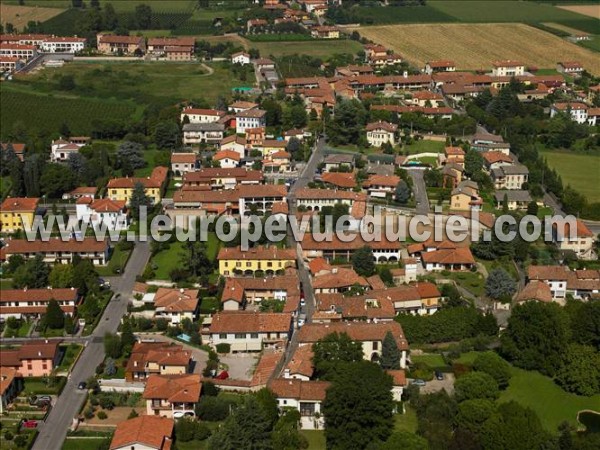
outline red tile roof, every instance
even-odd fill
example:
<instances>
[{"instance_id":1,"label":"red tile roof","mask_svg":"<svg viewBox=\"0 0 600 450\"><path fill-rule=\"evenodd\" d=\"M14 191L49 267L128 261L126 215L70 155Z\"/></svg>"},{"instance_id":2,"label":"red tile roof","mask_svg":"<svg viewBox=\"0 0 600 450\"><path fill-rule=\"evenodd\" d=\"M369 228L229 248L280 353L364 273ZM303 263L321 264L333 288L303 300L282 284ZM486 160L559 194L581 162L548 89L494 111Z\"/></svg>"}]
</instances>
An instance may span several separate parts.
<instances>
[{"instance_id":1,"label":"red tile roof","mask_svg":"<svg viewBox=\"0 0 600 450\"><path fill-rule=\"evenodd\" d=\"M310 271L313 276L322 271L329 271L333 268L332 267L324 258L316 258L312 260L311 260L308 265Z\"/></svg>"},{"instance_id":2,"label":"red tile roof","mask_svg":"<svg viewBox=\"0 0 600 450\"><path fill-rule=\"evenodd\" d=\"M386 373L392 377L393 381L393 386L407 386L407 384L406 375L404 370L400 369L401 370L386 370Z\"/></svg>"},{"instance_id":3,"label":"red tile roof","mask_svg":"<svg viewBox=\"0 0 600 450\"><path fill-rule=\"evenodd\" d=\"M26 212L35 211L38 205L40 199L38 198L7 197L2 203L0 207L0 211L5 212Z\"/></svg>"},{"instance_id":4,"label":"red tile roof","mask_svg":"<svg viewBox=\"0 0 600 450\"><path fill-rule=\"evenodd\" d=\"M116 188L133 189L137 183L141 183L146 188L160 188L166 180L168 169L160 166L154 168L150 176L145 178L141 177L128 177L114 178L110 180L107 185L107 188Z\"/></svg>"},{"instance_id":5,"label":"red tile roof","mask_svg":"<svg viewBox=\"0 0 600 450\"><path fill-rule=\"evenodd\" d=\"M553 281L560 281L567 280L568 276L569 269L564 266L532 266L534 265L528 267L528 277L530 280Z\"/></svg>"},{"instance_id":6,"label":"red tile roof","mask_svg":"<svg viewBox=\"0 0 600 450\"><path fill-rule=\"evenodd\" d=\"M408 350L408 343L400 324L391 320L390 322L373 323L363 322L341 322L325 324L310 323L303 326L298 333L298 339L300 343L314 343L333 333L345 333L349 335L352 340L364 342L365 341L378 341L382 342L387 332L391 332L400 350Z\"/></svg>"},{"instance_id":7,"label":"red tile roof","mask_svg":"<svg viewBox=\"0 0 600 450\"><path fill-rule=\"evenodd\" d=\"M296 253L294 249L282 249L275 246L266 247L264 246L259 246L248 249L247 251L242 251L240 247L224 247L220 249L217 260L252 260L296 260Z\"/></svg>"},{"instance_id":8,"label":"red tile roof","mask_svg":"<svg viewBox=\"0 0 600 450\"><path fill-rule=\"evenodd\" d=\"M48 302L53 299L60 302L63 301L75 301L78 297L78 290L74 288L52 288L48 289L12 289L2 290L2 295L0 295L0 303L11 302L21 302L25 301L40 302Z\"/></svg>"},{"instance_id":9,"label":"red tile roof","mask_svg":"<svg viewBox=\"0 0 600 450\"><path fill-rule=\"evenodd\" d=\"M312 284L314 289L335 289L348 288L355 285L366 287L370 284L362 277L357 274L353 269L347 268L333 268L331 272L326 274L320 275L315 277Z\"/></svg>"},{"instance_id":10,"label":"red tile roof","mask_svg":"<svg viewBox=\"0 0 600 450\"><path fill-rule=\"evenodd\" d=\"M278 378L269 383L268 387L278 398L282 398L309 401L324 401L326 394L326 390L330 387L330 382L324 381L305 381L294 379L290 379Z\"/></svg>"},{"instance_id":11,"label":"red tile roof","mask_svg":"<svg viewBox=\"0 0 600 450\"><path fill-rule=\"evenodd\" d=\"M314 354L312 350L312 345L304 345L298 347L292 356L291 360L286 367L289 371L290 375L302 375L311 378L314 372L314 367L312 361Z\"/></svg>"},{"instance_id":12,"label":"red tile roof","mask_svg":"<svg viewBox=\"0 0 600 450\"><path fill-rule=\"evenodd\" d=\"M196 161L196 155L193 153L173 153L171 156L171 163L183 163L194 164Z\"/></svg>"},{"instance_id":13,"label":"red tile roof","mask_svg":"<svg viewBox=\"0 0 600 450\"><path fill-rule=\"evenodd\" d=\"M223 311L214 314L210 328L210 334L221 333L264 333L273 332L286 333L290 331L292 318L291 314L283 313L265 313L238 311Z\"/></svg>"},{"instance_id":14,"label":"red tile roof","mask_svg":"<svg viewBox=\"0 0 600 450\"><path fill-rule=\"evenodd\" d=\"M388 132L393 133L397 131L398 127L396 124L394 124L384 121L377 121L379 122L375 122L367 124L365 129L368 131L378 130L381 129Z\"/></svg>"},{"instance_id":15,"label":"red tile roof","mask_svg":"<svg viewBox=\"0 0 600 450\"><path fill-rule=\"evenodd\" d=\"M108 241L98 241L92 237L87 237L80 241L73 239L67 241L63 241L59 238L51 239L47 241L36 240L30 241L23 239L10 239L5 242L5 246L0 249L0 260L4 260L9 256L13 254L42 253L68 252L73 253L85 253L89 252L100 253L107 251L108 247Z\"/></svg>"},{"instance_id":16,"label":"red tile roof","mask_svg":"<svg viewBox=\"0 0 600 450\"><path fill-rule=\"evenodd\" d=\"M193 374L175 375L163 375L151 374L144 389L143 398L148 399L162 399L167 400L171 403L178 402L195 403L199 401L201 393L202 386L200 382L200 375Z\"/></svg>"},{"instance_id":17,"label":"red tile roof","mask_svg":"<svg viewBox=\"0 0 600 450\"><path fill-rule=\"evenodd\" d=\"M154 449L165 450L171 446L170 442L166 445L166 441L170 441L173 436L174 420L159 416L148 416L144 415L118 423L109 448L112 450L130 446L133 448L136 444L145 446Z\"/></svg>"},{"instance_id":18,"label":"red tile roof","mask_svg":"<svg viewBox=\"0 0 600 450\"><path fill-rule=\"evenodd\" d=\"M357 184L353 173L331 172L326 172L321 176L322 182L330 184L338 187L345 188L354 188Z\"/></svg>"},{"instance_id":19,"label":"red tile roof","mask_svg":"<svg viewBox=\"0 0 600 450\"><path fill-rule=\"evenodd\" d=\"M193 312L197 310L199 299L199 290L195 289L181 289L159 288L156 293L154 299L154 305L156 309L161 308L168 312Z\"/></svg>"},{"instance_id":20,"label":"red tile roof","mask_svg":"<svg viewBox=\"0 0 600 450\"><path fill-rule=\"evenodd\" d=\"M448 249L443 249L422 253L421 256L425 263L442 264L442 265L453 264L465 264L463 265L475 264L475 261L469 248L463 247L464 248Z\"/></svg>"},{"instance_id":21,"label":"red tile roof","mask_svg":"<svg viewBox=\"0 0 600 450\"><path fill-rule=\"evenodd\" d=\"M528 283L524 288L518 295L516 299L519 303L520 302L531 300L535 300L548 303L552 301L552 294L549 286L545 282L541 281L533 280Z\"/></svg>"}]
</instances>

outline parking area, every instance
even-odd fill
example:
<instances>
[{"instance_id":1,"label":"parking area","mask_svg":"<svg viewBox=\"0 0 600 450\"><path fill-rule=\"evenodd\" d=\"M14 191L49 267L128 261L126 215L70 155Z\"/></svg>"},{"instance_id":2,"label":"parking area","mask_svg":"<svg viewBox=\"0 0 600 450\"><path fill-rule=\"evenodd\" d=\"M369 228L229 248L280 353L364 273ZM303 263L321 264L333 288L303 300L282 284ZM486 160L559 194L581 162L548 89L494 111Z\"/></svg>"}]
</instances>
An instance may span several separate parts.
<instances>
[{"instance_id":1,"label":"parking area","mask_svg":"<svg viewBox=\"0 0 600 450\"><path fill-rule=\"evenodd\" d=\"M251 380L255 368L259 358L258 354L239 353L221 356L220 357L220 363L226 365L230 378L241 380Z\"/></svg>"},{"instance_id":2,"label":"parking area","mask_svg":"<svg viewBox=\"0 0 600 450\"><path fill-rule=\"evenodd\" d=\"M451 396L454 392L454 384L455 378L454 374L450 373L443 373L444 379L442 380L438 380L434 378L433 380L427 382L426 385L420 388L420 392L423 394L428 394L438 392L444 389Z\"/></svg>"}]
</instances>

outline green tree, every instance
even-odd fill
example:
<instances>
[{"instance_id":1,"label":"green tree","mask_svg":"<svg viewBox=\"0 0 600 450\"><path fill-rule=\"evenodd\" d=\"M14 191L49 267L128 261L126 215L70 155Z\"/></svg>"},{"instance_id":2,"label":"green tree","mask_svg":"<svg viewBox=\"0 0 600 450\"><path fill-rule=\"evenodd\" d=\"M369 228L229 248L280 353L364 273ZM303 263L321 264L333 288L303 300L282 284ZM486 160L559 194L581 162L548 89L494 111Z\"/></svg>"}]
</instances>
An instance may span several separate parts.
<instances>
[{"instance_id":1,"label":"green tree","mask_svg":"<svg viewBox=\"0 0 600 450\"><path fill-rule=\"evenodd\" d=\"M382 356L381 354L380 364L383 369L391 369L396 370L400 368L401 353L393 336L391 332L388 331L385 336L383 341L382 348Z\"/></svg>"},{"instance_id":2,"label":"green tree","mask_svg":"<svg viewBox=\"0 0 600 450\"><path fill-rule=\"evenodd\" d=\"M600 393L600 354L594 347L577 344L570 344L567 349L563 357L563 362L556 374L556 382L565 390L580 395L592 396Z\"/></svg>"},{"instance_id":3,"label":"green tree","mask_svg":"<svg viewBox=\"0 0 600 450\"><path fill-rule=\"evenodd\" d=\"M502 204L502 211L504 215L508 214L509 210L509 204L508 195L506 192L503 197Z\"/></svg>"},{"instance_id":4,"label":"green tree","mask_svg":"<svg viewBox=\"0 0 600 450\"><path fill-rule=\"evenodd\" d=\"M429 450L429 445L426 439L416 434L406 431L396 431L382 444L378 446L378 450L396 450L400 449L407 450Z\"/></svg>"},{"instance_id":5,"label":"green tree","mask_svg":"<svg viewBox=\"0 0 600 450\"><path fill-rule=\"evenodd\" d=\"M500 389L505 389L508 385L511 375L511 371L510 364L507 362L494 352L484 352L477 356L473 363L473 369L480 372L484 372L493 377L496 381Z\"/></svg>"},{"instance_id":6,"label":"green tree","mask_svg":"<svg viewBox=\"0 0 600 450\"><path fill-rule=\"evenodd\" d=\"M510 275L502 268L496 268L491 271L486 281L485 287L486 295L495 300L507 303L509 302L516 291L516 283Z\"/></svg>"},{"instance_id":7,"label":"green tree","mask_svg":"<svg viewBox=\"0 0 600 450\"><path fill-rule=\"evenodd\" d=\"M398 203L402 204L406 204L410 200L411 194L411 190L406 181L401 180L396 187L395 194L395 199Z\"/></svg>"},{"instance_id":8,"label":"green tree","mask_svg":"<svg viewBox=\"0 0 600 450\"><path fill-rule=\"evenodd\" d=\"M176 122L164 121L157 124L154 131L154 139L156 146L160 149L165 149L174 150L180 148L181 144L181 132Z\"/></svg>"},{"instance_id":9,"label":"green tree","mask_svg":"<svg viewBox=\"0 0 600 450\"><path fill-rule=\"evenodd\" d=\"M465 157L465 174L469 177L482 170L483 166L483 158L479 152L471 149L466 152Z\"/></svg>"},{"instance_id":10,"label":"green tree","mask_svg":"<svg viewBox=\"0 0 600 450\"><path fill-rule=\"evenodd\" d=\"M144 186L141 182L136 182L130 200L130 208L133 219L139 220L141 213L141 208L151 206L151 202L150 198L146 195Z\"/></svg>"},{"instance_id":11,"label":"green tree","mask_svg":"<svg viewBox=\"0 0 600 450\"><path fill-rule=\"evenodd\" d=\"M264 388L256 392L255 396L264 415L268 420L272 428L277 421L279 417L279 413L277 399L275 395L268 388Z\"/></svg>"},{"instance_id":12,"label":"green tree","mask_svg":"<svg viewBox=\"0 0 600 450\"><path fill-rule=\"evenodd\" d=\"M73 286L73 267L68 264L56 264L52 269L49 275L48 280L50 285L54 288L68 288Z\"/></svg>"},{"instance_id":13,"label":"green tree","mask_svg":"<svg viewBox=\"0 0 600 450\"><path fill-rule=\"evenodd\" d=\"M393 420L392 411L394 405L391 392L392 380L378 365L365 361L351 363L347 363L334 379L331 386L326 393L326 397L323 403L323 409L326 425L325 434L328 448L335 449L365 449L372 441L381 440L386 441L393 431Z\"/></svg>"},{"instance_id":14,"label":"green tree","mask_svg":"<svg viewBox=\"0 0 600 450\"><path fill-rule=\"evenodd\" d=\"M527 207L527 214L530 215L537 216L539 208L538 207L537 202L533 200L533 201L530 202Z\"/></svg>"},{"instance_id":15,"label":"green tree","mask_svg":"<svg viewBox=\"0 0 600 450\"><path fill-rule=\"evenodd\" d=\"M362 276L368 277L374 274L376 270L375 265L373 252L370 247L365 245L354 252L351 257L352 266L356 273Z\"/></svg>"},{"instance_id":16,"label":"green tree","mask_svg":"<svg viewBox=\"0 0 600 450\"><path fill-rule=\"evenodd\" d=\"M475 433L479 432L483 423L496 411L496 406L493 400L480 398L478 399L465 400L458 405L458 414L456 415L455 422L459 428Z\"/></svg>"},{"instance_id":17,"label":"green tree","mask_svg":"<svg viewBox=\"0 0 600 450\"><path fill-rule=\"evenodd\" d=\"M208 450L267 450L271 448L271 429L269 421L265 415L257 400L254 396L248 396L240 406L238 406L225 422L209 440L208 445Z\"/></svg>"},{"instance_id":18,"label":"green tree","mask_svg":"<svg viewBox=\"0 0 600 450\"><path fill-rule=\"evenodd\" d=\"M122 355L122 346L120 336L107 332L104 337L104 348L106 355L114 359L119 359Z\"/></svg>"},{"instance_id":19,"label":"green tree","mask_svg":"<svg viewBox=\"0 0 600 450\"><path fill-rule=\"evenodd\" d=\"M136 339L132 329L131 323L129 319L124 319L121 328L121 337L120 337L122 349L126 354L130 353L136 341Z\"/></svg>"},{"instance_id":20,"label":"green tree","mask_svg":"<svg viewBox=\"0 0 600 450\"><path fill-rule=\"evenodd\" d=\"M103 21L104 25L107 30L114 31L119 25L118 17L116 13L112 4L107 2L103 9Z\"/></svg>"},{"instance_id":21,"label":"green tree","mask_svg":"<svg viewBox=\"0 0 600 450\"><path fill-rule=\"evenodd\" d=\"M329 141L334 145L358 144L363 133L368 114L362 102L355 100L344 100L336 104L335 115L332 120L325 120L326 128Z\"/></svg>"},{"instance_id":22,"label":"green tree","mask_svg":"<svg viewBox=\"0 0 600 450\"><path fill-rule=\"evenodd\" d=\"M476 399L488 399L493 400L497 399L499 395L498 384L492 376L484 372L471 372L458 378L455 383L455 396L458 402Z\"/></svg>"},{"instance_id":23,"label":"green tree","mask_svg":"<svg viewBox=\"0 0 600 450\"><path fill-rule=\"evenodd\" d=\"M334 377L341 363L356 362L363 360L363 354L362 345L358 342L352 341L348 334L344 333L332 333L317 342L313 346L313 364L315 368L315 376L319 378L330 379Z\"/></svg>"},{"instance_id":24,"label":"green tree","mask_svg":"<svg viewBox=\"0 0 600 450\"><path fill-rule=\"evenodd\" d=\"M13 281L12 282L14 288L18 289L27 287L28 288L43 288L47 287L49 274L50 270L48 265L44 262L42 254L38 254L15 271L12 277Z\"/></svg>"},{"instance_id":25,"label":"green tree","mask_svg":"<svg viewBox=\"0 0 600 450\"><path fill-rule=\"evenodd\" d=\"M45 314L44 319L44 324L51 329L59 329L63 328L65 320L65 316L57 301L52 298L48 303Z\"/></svg>"},{"instance_id":26,"label":"green tree","mask_svg":"<svg viewBox=\"0 0 600 450\"><path fill-rule=\"evenodd\" d=\"M555 303L526 302L514 308L508 322L507 327L501 337L501 354L516 366L529 370L538 370L546 375L553 376L561 365L562 359L567 350L567 346L570 339L569 322L567 315L561 307Z\"/></svg>"},{"instance_id":27,"label":"green tree","mask_svg":"<svg viewBox=\"0 0 600 450\"><path fill-rule=\"evenodd\" d=\"M136 22L139 29L144 30L149 29L152 23L152 11L151 7L145 4L141 4L135 7L135 12Z\"/></svg>"}]
</instances>

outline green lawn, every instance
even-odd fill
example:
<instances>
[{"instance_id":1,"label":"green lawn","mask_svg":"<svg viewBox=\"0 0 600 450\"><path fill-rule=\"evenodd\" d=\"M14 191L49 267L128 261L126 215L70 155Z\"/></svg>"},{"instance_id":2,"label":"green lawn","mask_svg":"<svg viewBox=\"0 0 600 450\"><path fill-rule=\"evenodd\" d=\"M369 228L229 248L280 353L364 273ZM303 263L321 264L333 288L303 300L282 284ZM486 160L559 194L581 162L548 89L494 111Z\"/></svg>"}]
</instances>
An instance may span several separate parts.
<instances>
[{"instance_id":1,"label":"green lawn","mask_svg":"<svg viewBox=\"0 0 600 450\"><path fill-rule=\"evenodd\" d=\"M591 40L587 41L582 41L578 43L579 45L597 52L600 52L600 35L598 34L596 35L592 35L590 36Z\"/></svg>"},{"instance_id":2,"label":"green lawn","mask_svg":"<svg viewBox=\"0 0 600 450\"><path fill-rule=\"evenodd\" d=\"M482 274L475 272L476 273L465 271L467 272L451 272L448 274L444 273L439 275L441 278L450 279L454 281L461 287L472 293L474 296L479 297L484 294L484 287L485 281Z\"/></svg>"},{"instance_id":3,"label":"green lawn","mask_svg":"<svg viewBox=\"0 0 600 450\"><path fill-rule=\"evenodd\" d=\"M475 351L472 351L464 353L457 359L453 361L456 363L463 364L472 364L474 361L482 352Z\"/></svg>"},{"instance_id":4,"label":"green lawn","mask_svg":"<svg viewBox=\"0 0 600 450\"><path fill-rule=\"evenodd\" d=\"M21 319L19 328L15 330L11 329L7 329L5 333L5 337L27 337L31 328L33 323L29 321L23 320L22 321Z\"/></svg>"},{"instance_id":5,"label":"green lawn","mask_svg":"<svg viewBox=\"0 0 600 450\"><path fill-rule=\"evenodd\" d=\"M12 280L8 279L0 279L0 290L8 289L12 289L13 288L12 284Z\"/></svg>"},{"instance_id":6,"label":"green lawn","mask_svg":"<svg viewBox=\"0 0 600 450\"><path fill-rule=\"evenodd\" d=\"M78 344L73 343L68 345L61 345L60 348L64 353L62 360L59 365L56 369L58 372L67 371L69 370L77 357L81 351L83 347Z\"/></svg>"},{"instance_id":7,"label":"green lawn","mask_svg":"<svg viewBox=\"0 0 600 450\"><path fill-rule=\"evenodd\" d=\"M328 58L336 54L345 53L355 54L363 49L359 42L348 40L316 40L314 41L284 42L249 42L248 46L259 49L262 57L269 57L267 56L279 57L285 55L300 54L304 54L319 58Z\"/></svg>"},{"instance_id":8,"label":"green lawn","mask_svg":"<svg viewBox=\"0 0 600 450\"><path fill-rule=\"evenodd\" d=\"M412 363L423 363L430 367L431 369L435 369L441 367L445 367L446 365L443 358L440 354L424 354L422 355L411 355L411 359Z\"/></svg>"},{"instance_id":9,"label":"green lawn","mask_svg":"<svg viewBox=\"0 0 600 450\"><path fill-rule=\"evenodd\" d=\"M58 394L61 387L61 383L67 382L64 377L56 377L56 382L53 386L48 386L48 378L41 377L24 377L23 381L24 385L23 392L27 395L35 394L40 395L54 395Z\"/></svg>"},{"instance_id":10,"label":"green lawn","mask_svg":"<svg viewBox=\"0 0 600 450\"><path fill-rule=\"evenodd\" d=\"M326 443L324 431L318 430L300 430L300 432L303 436L307 438L309 445L307 450L324 450L326 447Z\"/></svg>"},{"instance_id":11,"label":"green lawn","mask_svg":"<svg viewBox=\"0 0 600 450\"><path fill-rule=\"evenodd\" d=\"M184 251L184 243L177 241L170 244L170 248L167 250L159 252L151 258L150 263L152 266L155 273L155 278L161 280L170 280L170 272L179 266L182 258L181 256Z\"/></svg>"},{"instance_id":12,"label":"green lawn","mask_svg":"<svg viewBox=\"0 0 600 450\"><path fill-rule=\"evenodd\" d=\"M62 450L97 450L108 447L104 447L110 443L111 438L74 438L68 437L63 443ZM178 448L183 448L178 444Z\"/></svg>"},{"instance_id":13,"label":"green lawn","mask_svg":"<svg viewBox=\"0 0 600 450\"><path fill-rule=\"evenodd\" d=\"M394 417L394 431L406 431L411 433L415 433L417 428L417 418L415 410L409 406L405 405L406 410L405 414L396 414Z\"/></svg>"},{"instance_id":14,"label":"green lawn","mask_svg":"<svg viewBox=\"0 0 600 450\"><path fill-rule=\"evenodd\" d=\"M550 167L555 169L562 178L564 186L569 185L586 196L590 202L595 202L600 201L600 189L598 189L598 181L600 177L600 156L588 154L575 153L566 151L546 151L542 154L547 160Z\"/></svg>"},{"instance_id":15,"label":"green lawn","mask_svg":"<svg viewBox=\"0 0 600 450\"><path fill-rule=\"evenodd\" d=\"M445 142L441 141L435 141L420 139L422 140L415 141L409 145L403 146L402 151L403 154L407 152L412 155L412 154L425 153L443 153L445 146Z\"/></svg>"},{"instance_id":16,"label":"green lawn","mask_svg":"<svg viewBox=\"0 0 600 450\"><path fill-rule=\"evenodd\" d=\"M511 275L514 280L518 280L518 274L517 270L512 262L513 261L492 260L492 261L476 258L476 262L483 264L488 272L488 273L497 268L502 268Z\"/></svg>"},{"instance_id":17,"label":"green lawn","mask_svg":"<svg viewBox=\"0 0 600 450\"><path fill-rule=\"evenodd\" d=\"M585 397L567 393L554 383L551 379L536 372L525 371L517 368L512 368L513 376L507 389L501 393L500 402L513 400L534 410L540 418L544 427L550 431L556 432L558 425L565 420L576 426L577 425L576 416L579 411L585 409L599 410L600 406L600 394L592 397Z\"/></svg>"},{"instance_id":18,"label":"green lawn","mask_svg":"<svg viewBox=\"0 0 600 450\"><path fill-rule=\"evenodd\" d=\"M119 245L115 245L112 251L112 254L108 263L106 266L100 266L96 267L96 270L100 276L112 276L116 274L116 270L120 268L122 272L126 264L132 251L133 250L122 250Z\"/></svg>"}]
</instances>

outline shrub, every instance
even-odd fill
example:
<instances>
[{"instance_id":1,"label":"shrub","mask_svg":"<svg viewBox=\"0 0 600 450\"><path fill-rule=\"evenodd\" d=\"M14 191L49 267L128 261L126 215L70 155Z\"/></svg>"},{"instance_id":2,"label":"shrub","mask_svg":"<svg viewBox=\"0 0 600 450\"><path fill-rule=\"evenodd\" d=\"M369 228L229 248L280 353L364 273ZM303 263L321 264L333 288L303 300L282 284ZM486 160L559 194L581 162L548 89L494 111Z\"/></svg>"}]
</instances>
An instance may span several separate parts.
<instances>
[{"instance_id":1,"label":"shrub","mask_svg":"<svg viewBox=\"0 0 600 450\"><path fill-rule=\"evenodd\" d=\"M94 417L94 409L91 407L89 407L85 409L84 414L83 414L86 419L90 419Z\"/></svg>"},{"instance_id":2,"label":"shrub","mask_svg":"<svg viewBox=\"0 0 600 450\"><path fill-rule=\"evenodd\" d=\"M27 443L27 438L23 435L19 435L15 437L14 442L15 445L20 448L25 447L26 447Z\"/></svg>"},{"instance_id":3,"label":"shrub","mask_svg":"<svg viewBox=\"0 0 600 450\"><path fill-rule=\"evenodd\" d=\"M13 439L13 435L10 431L6 431L4 435L4 439L8 441L11 441Z\"/></svg>"},{"instance_id":4,"label":"shrub","mask_svg":"<svg viewBox=\"0 0 600 450\"><path fill-rule=\"evenodd\" d=\"M202 423L197 423L196 428L194 434L194 438L199 441L205 440L206 439L211 435L211 431L209 427L206 425Z\"/></svg>"},{"instance_id":5,"label":"shrub","mask_svg":"<svg viewBox=\"0 0 600 450\"><path fill-rule=\"evenodd\" d=\"M108 416L107 416L106 412L102 411L99 411L97 414L98 419L103 420L107 419Z\"/></svg>"},{"instance_id":6,"label":"shrub","mask_svg":"<svg viewBox=\"0 0 600 450\"><path fill-rule=\"evenodd\" d=\"M135 409L132 409L132 410L128 416L128 419L131 419L139 416L139 415Z\"/></svg>"},{"instance_id":7,"label":"shrub","mask_svg":"<svg viewBox=\"0 0 600 450\"><path fill-rule=\"evenodd\" d=\"M230 353L231 348L230 344L226 343L220 343L216 345L216 349L217 353L223 354L227 354Z\"/></svg>"},{"instance_id":8,"label":"shrub","mask_svg":"<svg viewBox=\"0 0 600 450\"><path fill-rule=\"evenodd\" d=\"M114 408L115 404L112 398L111 398L107 396L104 396L99 398L99 403L102 409L112 410Z\"/></svg>"},{"instance_id":9,"label":"shrub","mask_svg":"<svg viewBox=\"0 0 600 450\"><path fill-rule=\"evenodd\" d=\"M229 415L230 403L227 401L217 397L202 397L196 408L196 413L199 419L206 421L220 421L225 419Z\"/></svg>"}]
</instances>

